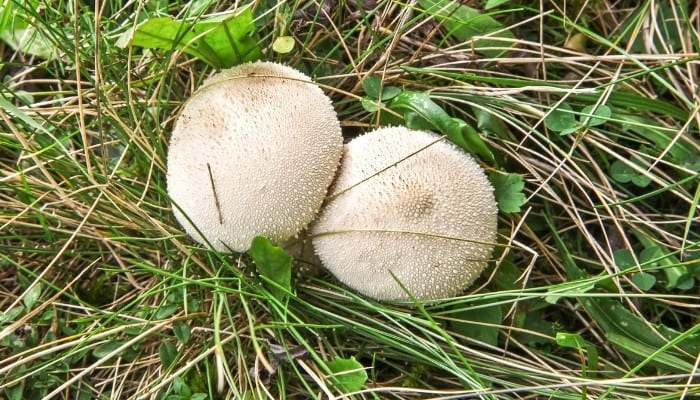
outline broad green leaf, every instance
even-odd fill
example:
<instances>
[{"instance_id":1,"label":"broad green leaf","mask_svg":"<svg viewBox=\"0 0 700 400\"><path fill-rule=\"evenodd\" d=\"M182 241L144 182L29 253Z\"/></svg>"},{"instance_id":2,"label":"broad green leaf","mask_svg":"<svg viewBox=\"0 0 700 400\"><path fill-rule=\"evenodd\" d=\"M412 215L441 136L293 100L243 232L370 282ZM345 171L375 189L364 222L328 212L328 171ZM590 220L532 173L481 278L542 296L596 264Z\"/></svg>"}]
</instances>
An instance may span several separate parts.
<instances>
[{"instance_id":1,"label":"broad green leaf","mask_svg":"<svg viewBox=\"0 0 700 400\"><path fill-rule=\"evenodd\" d=\"M381 100L384 101L388 101L392 99L401 93L403 91L399 88L394 86L384 86L381 93Z\"/></svg>"},{"instance_id":2,"label":"broad green leaf","mask_svg":"<svg viewBox=\"0 0 700 400\"><path fill-rule=\"evenodd\" d=\"M616 181L620 183L627 183L631 182L634 177L639 174L631 167L625 163L619 160L615 160L610 167L610 174L612 178Z\"/></svg>"},{"instance_id":3,"label":"broad green leaf","mask_svg":"<svg viewBox=\"0 0 700 400\"><path fill-rule=\"evenodd\" d=\"M4 393L7 397L8 400L24 400L25 398L24 394L25 384L25 380L23 379L18 383L12 386L4 388Z\"/></svg>"},{"instance_id":4,"label":"broad green leaf","mask_svg":"<svg viewBox=\"0 0 700 400\"><path fill-rule=\"evenodd\" d=\"M636 264L633 257L631 252L627 249L618 249L613 252L613 259L618 269L622 271L626 270L635 266Z\"/></svg>"},{"instance_id":5,"label":"broad green leaf","mask_svg":"<svg viewBox=\"0 0 700 400\"><path fill-rule=\"evenodd\" d=\"M169 368L172 365L176 358L178 353L177 349L175 345L169 341L163 341L159 346L158 350L161 363L165 369Z\"/></svg>"},{"instance_id":6,"label":"broad green leaf","mask_svg":"<svg viewBox=\"0 0 700 400\"><path fill-rule=\"evenodd\" d=\"M638 187L643 188L647 187L651 182L651 180L648 176L641 174L639 174L632 178L632 183Z\"/></svg>"},{"instance_id":7,"label":"broad green leaf","mask_svg":"<svg viewBox=\"0 0 700 400\"><path fill-rule=\"evenodd\" d=\"M507 4L512 0L487 0L485 4L484 5L484 9L487 10L498 7L505 4Z\"/></svg>"},{"instance_id":8,"label":"broad green leaf","mask_svg":"<svg viewBox=\"0 0 700 400\"><path fill-rule=\"evenodd\" d=\"M635 315L623 306L620 302L605 298L588 297L579 299L593 319L603 330L607 336L614 335L632 340L653 348L657 349L665 345L667 341L678 338L682 334L664 325L654 325L659 334L651 329L648 323ZM692 355L700 353L700 335L696 333L690 335L686 334L685 340L677 344L679 348ZM689 362L694 360L678 352L668 350L668 352Z\"/></svg>"},{"instance_id":9,"label":"broad green leaf","mask_svg":"<svg viewBox=\"0 0 700 400\"><path fill-rule=\"evenodd\" d=\"M281 248L276 246L265 237L259 236L253 240L249 253L255 262L260 275L275 284L269 285L270 292L278 299L283 299L285 295L291 291L291 275L292 257Z\"/></svg>"},{"instance_id":10,"label":"broad green leaf","mask_svg":"<svg viewBox=\"0 0 700 400\"><path fill-rule=\"evenodd\" d=\"M406 119L406 125L413 129L434 129L444 134L453 142L473 154L477 154L490 162L496 161L492 152L474 129L465 122L459 119L450 117L446 111L431 99L427 93L404 90L391 100L387 105L390 109L403 113Z\"/></svg>"},{"instance_id":11,"label":"broad green leaf","mask_svg":"<svg viewBox=\"0 0 700 400\"><path fill-rule=\"evenodd\" d=\"M579 119L582 125L591 127L600 125L610 120L612 114L611 110L608 106L604 105L599 105L597 106L591 105L586 107L582 110L582 114Z\"/></svg>"},{"instance_id":12,"label":"broad green leaf","mask_svg":"<svg viewBox=\"0 0 700 400\"><path fill-rule=\"evenodd\" d=\"M483 14L478 10L461 4L457 1L451 0L418 0L418 4L429 14L433 16L437 21L442 22L449 35L454 37L461 42L471 42L474 50L490 57L497 57L513 45L512 41L492 39L496 38L513 39L514 35L499 22L489 15Z\"/></svg>"},{"instance_id":13,"label":"broad green leaf","mask_svg":"<svg viewBox=\"0 0 700 400\"><path fill-rule=\"evenodd\" d=\"M643 241L645 248L639 255L639 259L644 269L659 269L666 275L666 289L674 289L687 290L692 288L694 284L694 280L688 271L686 266L682 264L679 259L663 248L655 244L650 240L645 238Z\"/></svg>"},{"instance_id":14,"label":"broad green leaf","mask_svg":"<svg viewBox=\"0 0 700 400\"><path fill-rule=\"evenodd\" d=\"M613 333L607 333L607 337L609 341L625 352L629 352L645 359L645 361L661 367L666 370L670 370L682 373L686 373L693 369L693 365L690 361L669 353L668 351L658 353L658 347L650 346L637 340L633 337L630 337Z\"/></svg>"},{"instance_id":15,"label":"broad green leaf","mask_svg":"<svg viewBox=\"0 0 700 400\"><path fill-rule=\"evenodd\" d=\"M476 119L476 126L479 131L486 134L494 134L504 138L508 131L505 124L502 119L499 118L491 112L479 107L472 107L472 112Z\"/></svg>"},{"instance_id":16,"label":"broad green leaf","mask_svg":"<svg viewBox=\"0 0 700 400\"><path fill-rule=\"evenodd\" d=\"M649 273L644 272L640 272L635 274L631 276L631 280L643 291L647 291L651 289L656 283L656 279L654 275Z\"/></svg>"},{"instance_id":17,"label":"broad green leaf","mask_svg":"<svg viewBox=\"0 0 700 400\"><path fill-rule=\"evenodd\" d=\"M622 183L632 183L636 186L643 188L648 186L651 182L650 177L638 172L626 163L625 163L620 160L615 160L610 167L610 173L612 178L616 181Z\"/></svg>"},{"instance_id":18,"label":"broad green leaf","mask_svg":"<svg viewBox=\"0 0 700 400\"><path fill-rule=\"evenodd\" d=\"M2 5L2 10L0 13L0 38L8 44L15 50L27 54L50 60L58 58L60 53L58 49L45 32L39 30L33 25L27 22L28 20L24 13L19 8L15 7L12 1L3 0Z\"/></svg>"},{"instance_id":19,"label":"broad green leaf","mask_svg":"<svg viewBox=\"0 0 700 400\"><path fill-rule=\"evenodd\" d=\"M373 99L378 100L380 95L381 85L381 77L374 75L367 75L362 81L362 86L364 91L367 96Z\"/></svg>"},{"instance_id":20,"label":"broad green leaf","mask_svg":"<svg viewBox=\"0 0 700 400\"><path fill-rule=\"evenodd\" d=\"M189 399L192 394L190 389L187 385L184 379L180 376L176 376L173 380L173 391L180 396L184 397L185 399Z\"/></svg>"},{"instance_id":21,"label":"broad green leaf","mask_svg":"<svg viewBox=\"0 0 700 400\"><path fill-rule=\"evenodd\" d=\"M33 286L29 290L25 295L23 299L23 303L27 310L31 310L34 306L40 297L42 292L42 284L38 283Z\"/></svg>"},{"instance_id":22,"label":"broad green leaf","mask_svg":"<svg viewBox=\"0 0 700 400\"><path fill-rule=\"evenodd\" d=\"M378 100L369 98L370 97L365 97L360 100L363 107L367 112L373 113L378 111L379 109Z\"/></svg>"},{"instance_id":23,"label":"broad green leaf","mask_svg":"<svg viewBox=\"0 0 700 400\"><path fill-rule=\"evenodd\" d=\"M376 100L387 101L395 97L402 92L398 87L392 86L386 86L382 87L381 77L375 75L371 75L366 77L362 81L362 85L366 95L370 98Z\"/></svg>"},{"instance_id":24,"label":"broad green leaf","mask_svg":"<svg viewBox=\"0 0 700 400\"><path fill-rule=\"evenodd\" d=\"M136 46L146 48L158 48L167 50L178 49L198 58L216 68L226 68L247 61L252 61L260 58L261 54L257 33L257 29L253 20L252 8L248 7L241 12L236 11L192 21L188 20L176 20L170 17L162 17L147 20L119 37L116 44L121 47Z\"/></svg>"},{"instance_id":25,"label":"broad green leaf","mask_svg":"<svg viewBox=\"0 0 700 400\"><path fill-rule=\"evenodd\" d=\"M293 37L289 36L281 36L276 38L272 45L273 51L282 54L286 54L292 51L295 45L295 41Z\"/></svg>"},{"instance_id":26,"label":"broad green leaf","mask_svg":"<svg viewBox=\"0 0 700 400\"><path fill-rule=\"evenodd\" d=\"M502 311L500 306L490 306L471 309L466 309L450 314L452 318L452 330L466 337L472 338L494 346L498 344L499 327L502 321Z\"/></svg>"},{"instance_id":27,"label":"broad green leaf","mask_svg":"<svg viewBox=\"0 0 700 400\"><path fill-rule=\"evenodd\" d=\"M561 103L557 108L549 112L545 118L544 122L547 128L555 132L559 132L561 134L571 133L571 131L577 129L579 126L576 120L576 117L570 105L566 103Z\"/></svg>"},{"instance_id":28,"label":"broad green leaf","mask_svg":"<svg viewBox=\"0 0 700 400\"><path fill-rule=\"evenodd\" d=\"M191 336L191 330L190 326L186 323L182 322L179 322L173 325L173 332L175 336L179 341L186 345Z\"/></svg>"},{"instance_id":29,"label":"broad green leaf","mask_svg":"<svg viewBox=\"0 0 700 400\"><path fill-rule=\"evenodd\" d=\"M21 305L9 309L7 312L0 311L0 323L6 323L15 321L18 318L25 312L25 307Z\"/></svg>"},{"instance_id":30,"label":"broad green leaf","mask_svg":"<svg viewBox=\"0 0 700 400\"><path fill-rule=\"evenodd\" d=\"M325 364L332 374L332 381L337 385L339 389L346 393L358 391L363 388L368 378L367 373L362 364L357 361L354 357L348 359L339 357Z\"/></svg>"},{"instance_id":31,"label":"broad green leaf","mask_svg":"<svg viewBox=\"0 0 700 400\"><path fill-rule=\"evenodd\" d=\"M505 213L513 213L520 212L522 205L524 205L527 199L523 192L524 186L525 185L523 177L517 174L509 174L493 173L488 176L494 188L494 194L500 210Z\"/></svg>"},{"instance_id":32,"label":"broad green leaf","mask_svg":"<svg viewBox=\"0 0 700 400\"><path fill-rule=\"evenodd\" d=\"M179 308L179 304L165 304L167 305L160 306L156 311L154 315L154 318L159 320L160 319L164 319L169 317Z\"/></svg>"},{"instance_id":33,"label":"broad green leaf","mask_svg":"<svg viewBox=\"0 0 700 400\"><path fill-rule=\"evenodd\" d=\"M92 353L95 358L101 358L105 357L123 345L124 343L121 341L112 340L114 341L109 341L102 344L95 348Z\"/></svg>"}]
</instances>

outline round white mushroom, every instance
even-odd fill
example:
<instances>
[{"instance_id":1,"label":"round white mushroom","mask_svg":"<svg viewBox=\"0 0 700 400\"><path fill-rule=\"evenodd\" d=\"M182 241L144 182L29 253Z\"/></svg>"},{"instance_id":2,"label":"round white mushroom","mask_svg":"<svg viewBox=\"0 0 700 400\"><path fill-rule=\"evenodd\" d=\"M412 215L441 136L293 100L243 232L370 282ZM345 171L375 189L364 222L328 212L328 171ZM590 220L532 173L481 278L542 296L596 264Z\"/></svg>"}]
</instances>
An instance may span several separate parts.
<instances>
[{"instance_id":1,"label":"round white mushroom","mask_svg":"<svg viewBox=\"0 0 700 400\"><path fill-rule=\"evenodd\" d=\"M491 256L497 234L497 207L492 187L485 174L473 158L440 136L430 132L410 130L401 126L377 129L347 143L336 181L331 188L327 202L310 231L314 248L324 266L342 282L366 296L381 300L409 300L408 292L420 300L432 300L453 296L471 284L483 270Z\"/></svg>"},{"instance_id":2,"label":"round white mushroom","mask_svg":"<svg viewBox=\"0 0 700 400\"><path fill-rule=\"evenodd\" d=\"M242 252L248 250L254 237L260 235L279 242L290 238L306 227L317 214L340 161L343 143L339 122L330 100L309 77L291 67L269 62L256 62L241 65L219 73L206 80L185 104L176 122L169 145L167 167L167 185L176 218L189 234L200 243L207 243L217 250Z\"/></svg>"}]
</instances>

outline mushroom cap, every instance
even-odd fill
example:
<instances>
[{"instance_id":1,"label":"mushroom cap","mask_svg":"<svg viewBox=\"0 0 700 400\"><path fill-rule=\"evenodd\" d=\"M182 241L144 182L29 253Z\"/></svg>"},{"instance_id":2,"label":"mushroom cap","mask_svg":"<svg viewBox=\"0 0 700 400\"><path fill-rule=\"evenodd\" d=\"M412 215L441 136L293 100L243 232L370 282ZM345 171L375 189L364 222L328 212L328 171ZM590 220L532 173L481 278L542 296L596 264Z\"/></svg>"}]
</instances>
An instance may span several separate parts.
<instances>
[{"instance_id":1,"label":"mushroom cap","mask_svg":"<svg viewBox=\"0 0 700 400\"><path fill-rule=\"evenodd\" d=\"M450 142L431 132L410 130L402 127L379 128L347 143L336 180L330 190L327 203L310 229L314 249L325 267L341 281L364 295L380 300L406 300L410 298L401 285L419 300L433 300L454 295L472 283L484 269L491 256L497 232L497 207L492 187L485 174L473 158Z\"/></svg>"},{"instance_id":2,"label":"mushroom cap","mask_svg":"<svg viewBox=\"0 0 700 400\"><path fill-rule=\"evenodd\" d=\"M170 140L167 164L167 186L176 219L194 239L222 251L247 251L254 236L263 235L278 243L295 235L313 220L321 206L341 159L343 142L340 125L330 100L308 76L288 66L269 62L255 62L240 65L213 75L187 101L178 117Z\"/></svg>"}]
</instances>

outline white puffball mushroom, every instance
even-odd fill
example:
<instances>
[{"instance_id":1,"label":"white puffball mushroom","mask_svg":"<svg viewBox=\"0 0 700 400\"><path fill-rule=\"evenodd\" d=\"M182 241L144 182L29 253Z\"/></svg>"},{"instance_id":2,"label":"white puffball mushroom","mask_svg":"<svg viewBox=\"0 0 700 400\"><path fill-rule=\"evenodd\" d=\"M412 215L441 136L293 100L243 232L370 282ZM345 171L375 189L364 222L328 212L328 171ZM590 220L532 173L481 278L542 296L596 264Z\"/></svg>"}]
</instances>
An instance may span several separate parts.
<instances>
[{"instance_id":1,"label":"white puffball mushroom","mask_svg":"<svg viewBox=\"0 0 700 400\"><path fill-rule=\"evenodd\" d=\"M343 143L340 125L330 100L308 76L288 66L270 62L255 62L240 65L216 74L206 80L185 104L176 121L168 149L167 172L167 186L176 219L194 239L222 251L248 251L254 236L263 235L276 242L287 240L306 227L316 217L342 157Z\"/></svg>"},{"instance_id":2,"label":"white puffball mushroom","mask_svg":"<svg viewBox=\"0 0 700 400\"><path fill-rule=\"evenodd\" d=\"M318 219L309 227L313 245L324 266L343 283L365 295L380 300L410 300L402 286L419 300L434 300L455 295L472 283L482 272L491 256L497 233L497 206L491 185L484 172L474 159L450 142L431 132L410 130L402 127L389 127L375 130L352 140L346 145L338 174Z\"/></svg>"}]
</instances>

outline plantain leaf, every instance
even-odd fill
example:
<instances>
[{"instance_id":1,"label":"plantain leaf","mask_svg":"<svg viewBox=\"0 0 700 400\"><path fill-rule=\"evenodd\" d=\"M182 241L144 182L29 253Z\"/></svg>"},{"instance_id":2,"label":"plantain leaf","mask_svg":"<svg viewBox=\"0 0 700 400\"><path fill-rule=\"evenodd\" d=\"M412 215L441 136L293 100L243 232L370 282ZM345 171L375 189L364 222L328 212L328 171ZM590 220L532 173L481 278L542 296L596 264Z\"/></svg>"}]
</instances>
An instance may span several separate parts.
<instances>
[{"instance_id":1,"label":"plantain leaf","mask_svg":"<svg viewBox=\"0 0 700 400\"><path fill-rule=\"evenodd\" d=\"M418 4L438 21L442 22L449 35L462 42L471 42L474 50L490 57L497 57L513 45L513 41L500 40L492 38L514 39L514 35L499 22L489 15L483 14L478 10L461 4L455 0L419 0Z\"/></svg>"},{"instance_id":2,"label":"plantain leaf","mask_svg":"<svg viewBox=\"0 0 700 400\"><path fill-rule=\"evenodd\" d=\"M434 129L446 135L451 141L473 154L477 154L490 162L495 162L495 158L492 152L474 129L464 121L452 117L439 105L433 101L427 93L405 90L393 97L388 104L389 109L403 113L408 127L414 129Z\"/></svg>"},{"instance_id":3,"label":"plantain leaf","mask_svg":"<svg viewBox=\"0 0 700 400\"><path fill-rule=\"evenodd\" d=\"M176 20L170 17L163 17L150 19L127 31L118 38L117 44L120 48L136 46L146 48L158 48L167 50L178 49L198 58L216 68L226 68L247 61L252 61L261 57L261 51L256 27L253 18L252 9L249 7L242 11L236 11L196 20Z\"/></svg>"}]
</instances>

